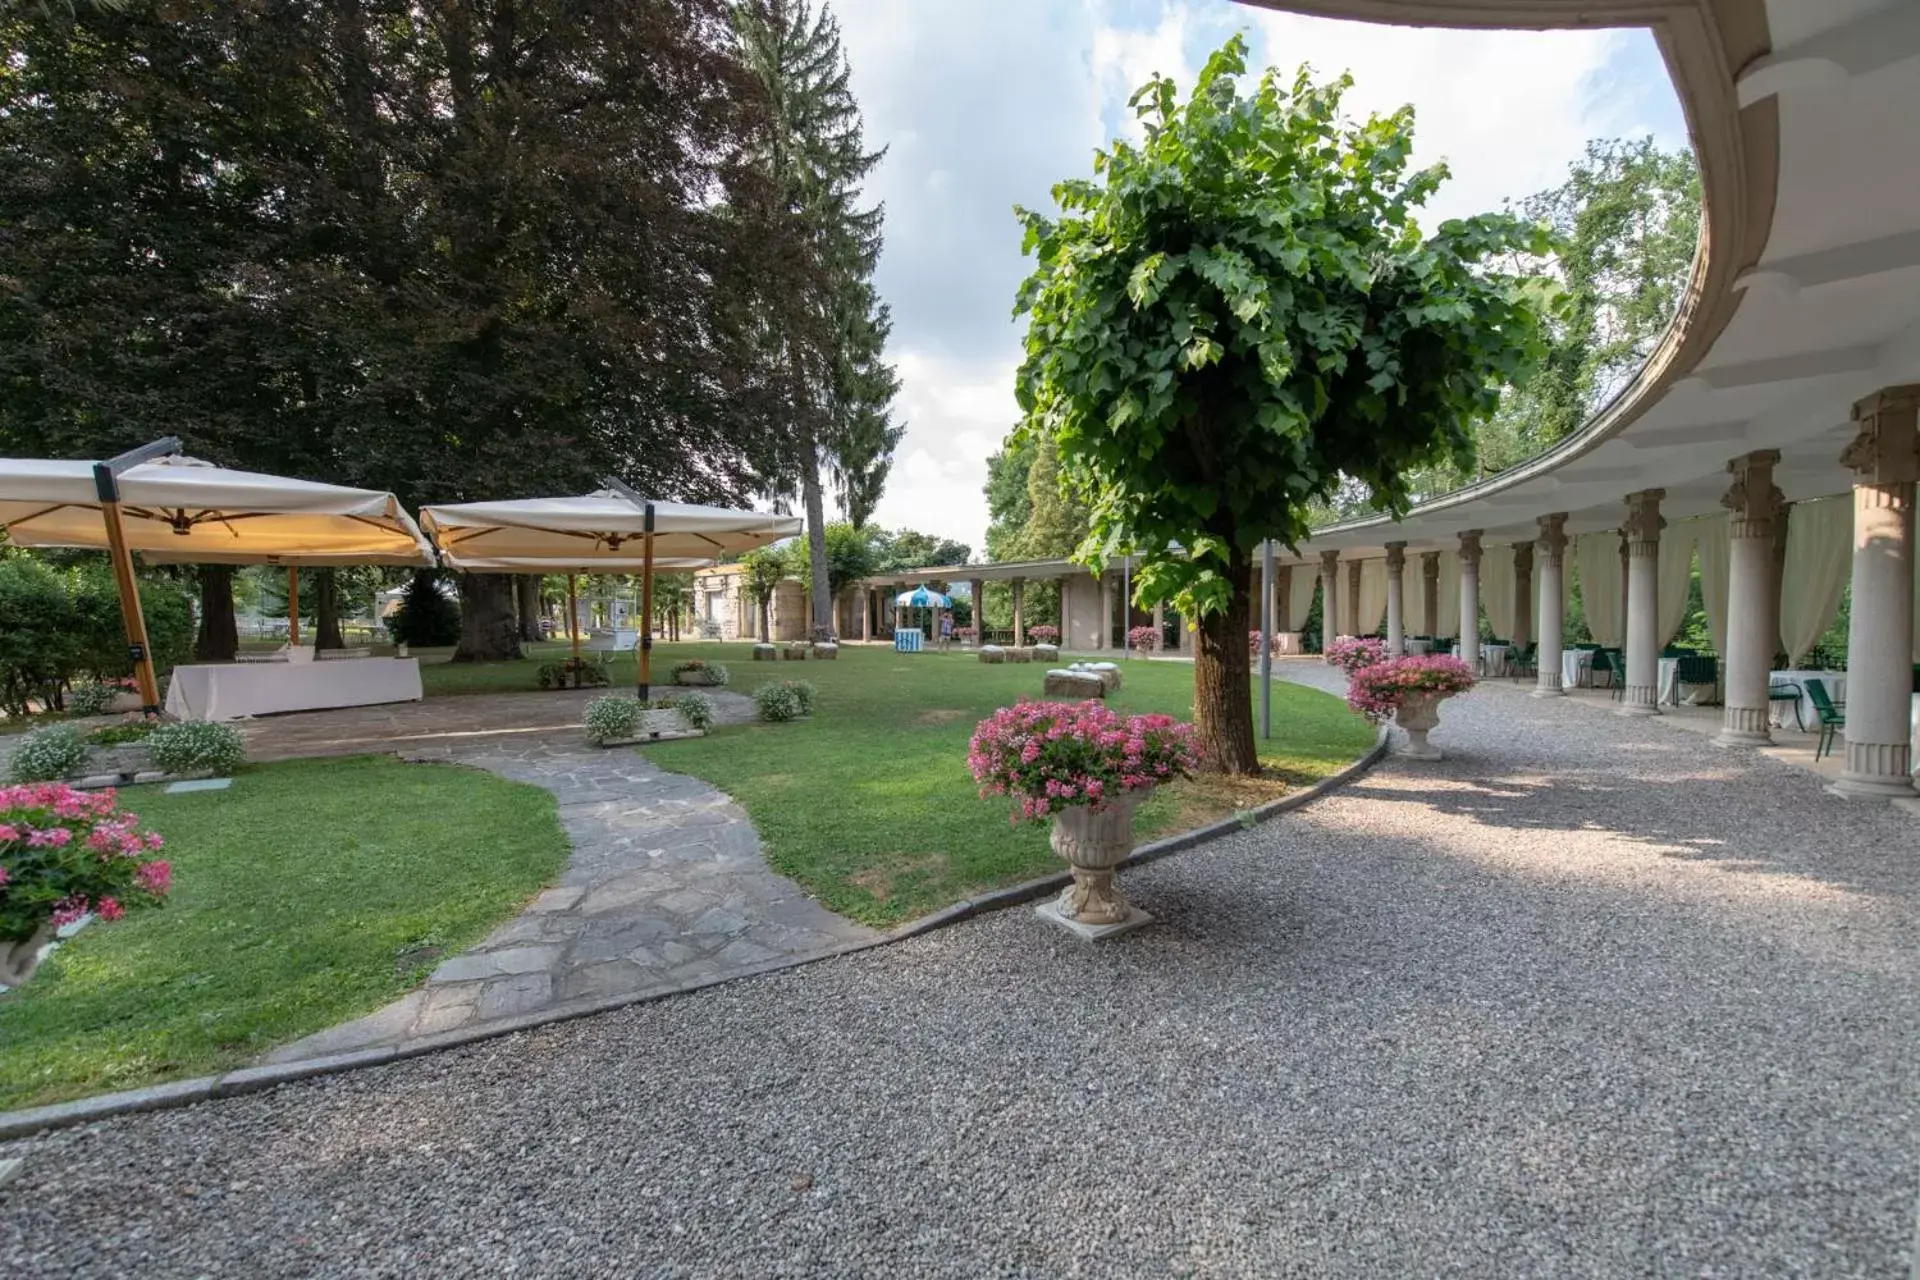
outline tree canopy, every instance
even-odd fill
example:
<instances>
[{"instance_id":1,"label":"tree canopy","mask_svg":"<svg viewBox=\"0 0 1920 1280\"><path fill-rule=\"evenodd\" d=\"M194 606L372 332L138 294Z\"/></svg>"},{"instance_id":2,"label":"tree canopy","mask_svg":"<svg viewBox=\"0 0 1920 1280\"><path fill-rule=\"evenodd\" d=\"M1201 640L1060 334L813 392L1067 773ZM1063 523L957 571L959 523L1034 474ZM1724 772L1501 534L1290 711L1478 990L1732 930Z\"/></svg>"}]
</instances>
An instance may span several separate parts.
<instances>
[{"instance_id":1,"label":"tree canopy","mask_svg":"<svg viewBox=\"0 0 1920 1280\"><path fill-rule=\"evenodd\" d=\"M1446 177L1444 165L1409 173L1412 108L1353 122L1339 108L1349 77L1316 84L1304 68L1288 82L1271 69L1244 95L1245 41L1236 36L1210 58L1185 103L1170 80L1156 77L1132 97L1146 137L1095 155L1095 177L1056 186L1059 217L1019 210L1036 266L1017 296L1016 313L1028 317L1025 359L1017 376L1022 438L1055 449L1068 482L1090 499L1090 532L1079 554L1097 566L1114 553L1136 549L1146 560L1135 578L1141 603L1169 600L1198 625L1195 710L1202 745L1216 769L1254 771L1246 637L1250 564L1264 539L1293 545L1307 534L1312 505L1357 482L1378 509L1404 511L1414 471L1446 458L1471 465L1474 423L1496 410L1503 386L1521 382L1543 351L1542 316L1553 296L1550 281L1501 270L1502 257L1546 252L1548 229L1502 213L1449 221L1424 234L1415 213Z\"/></svg>"}]
</instances>

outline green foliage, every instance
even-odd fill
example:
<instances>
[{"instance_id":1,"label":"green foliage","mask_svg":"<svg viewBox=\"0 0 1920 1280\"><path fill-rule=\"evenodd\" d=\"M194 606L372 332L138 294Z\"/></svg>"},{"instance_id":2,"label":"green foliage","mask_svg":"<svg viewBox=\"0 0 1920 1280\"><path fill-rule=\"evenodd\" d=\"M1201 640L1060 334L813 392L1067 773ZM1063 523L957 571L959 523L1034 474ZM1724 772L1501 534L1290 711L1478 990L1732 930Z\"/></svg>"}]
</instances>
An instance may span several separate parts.
<instances>
[{"instance_id":1,"label":"green foliage","mask_svg":"<svg viewBox=\"0 0 1920 1280\"><path fill-rule=\"evenodd\" d=\"M875 535L876 561L872 573L882 573L931 567L964 564L970 560L971 548L966 544L905 528L894 531L880 531Z\"/></svg>"},{"instance_id":2,"label":"green foliage","mask_svg":"<svg viewBox=\"0 0 1920 1280\"><path fill-rule=\"evenodd\" d=\"M582 654L578 659L571 656L561 660L543 663L536 669L536 680L539 688L546 690L607 686L611 683L610 663L607 655Z\"/></svg>"},{"instance_id":3,"label":"green foliage","mask_svg":"<svg viewBox=\"0 0 1920 1280\"><path fill-rule=\"evenodd\" d=\"M116 724L101 727L88 733L85 740L91 746L113 746L143 741L152 735L160 726L155 720L135 715L127 718Z\"/></svg>"},{"instance_id":4,"label":"green foliage","mask_svg":"<svg viewBox=\"0 0 1920 1280\"><path fill-rule=\"evenodd\" d=\"M724 663L699 659L692 659L675 664L670 672L677 683L683 675L697 674L709 684L717 686L725 686L730 678L730 670Z\"/></svg>"},{"instance_id":5,"label":"green foliage","mask_svg":"<svg viewBox=\"0 0 1920 1280\"><path fill-rule=\"evenodd\" d=\"M409 581L399 604L387 622L387 629L394 642L420 647L450 646L456 644L460 637L461 621L459 604L444 593L439 575L431 572L417 572Z\"/></svg>"},{"instance_id":6,"label":"green foliage","mask_svg":"<svg viewBox=\"0 0 1920 1280\"><path fill-rule=\"evenodd\" d=\"M829 591L835 598L848 586L876 572L879 560L876 548L876 530L858 528L846 522L833 522L825 528ZM812 584L811 561L809 557L795 557L794 572L811 593Z\"/></svg>"},{"instance_id":7,"label":"green foliage","mask_svg":"<svg viewBox=\"0 0 1920 1280\"><path fill-rule=\"evenodd\" d=\"M679 712L693 729L705 732L712 728L716 719L716 709L713 699L704 693L689 692L663 699L665 705Z\"/></svg>"},{"instance_id":8,"label":"green foliage","mask_svg":"<svg viewBox=\"0 0 1920 1280\"><path fill-rule=\"evenodd\" d=\"M21 737L9 762L8 777L14 783L54 781L78 774L86 762L88 749L77 729L68 724L50 724L32 730Z\"/></svg>"},{"instance_id":9,"label":"green foliage","mask_svg":"<svg viewBox=\"0 0 1920 1280\"><path fill-rule=\"evenodd\" d=\"M1210 58L1189 101L1178 103L1172 81L1155 78L1132 99L1148 138L1095 156L1096 181L1070 180L1056 188L1061 218L1020 211L1036 269L1020 290L1016 310L1030 321L1019 377L1020 438L1056 447L1068 482L1090 497L1090 534L1079 551L1093 565L1128 547L1142 551L1137 600L1170 601L1189 618L1215 614L1244 592L1248 556L1267 537L1292 546L1307 534L1310 503L1357 482L1375 507L1398 512L1409 503L1409 472L1443 457L1471 460L1471 424L1495 410L1502 385L1521 381L1542 350L1541 317L1551 293L1546 282L1497 270L1497 255L1545 251L1546 230L1502 214L1451 221L1425 236L1413 216L1447 174L1442 165L1409 175L1412 109L1353 123L1339 113L1347 78L1316 86L1303 71L1288 85L1270 70L1248 96L1238 92L1246 45L1238 36Z\"/></svg>"},{"instance_id":10,"label":"green foliage","mask_svg":"<svg viewBox=\"0 0 1920 1280\"><path fill-rule=\"evenodd\" d=\"M597 744L633 739L643 708L635 698L622 695L610 695L597 698L587 704L584 715L584 726L589 740Z\"/></svg>"},{"instance_id":11,"label":"green foliage","mask_svg":"<svg viewBox=\"0 0 1920 1280\"><path fill-rule=\"evenodd\" d=\"M753 694L757 715L762 721L773 723L786 722L812 714L815 694L813 685L806 681L784 680L764 684Z\"/></svg>"},{"instance_id":12,"label":"green foliage","mask_svg":"<svg viewBox=\"0 0 1920 1280\"><path fill-rule=\"evenodd\" d=\"M177 774L208 771L218 776L228 776L244 761L246 740L238 730L227 724L204 721L182 721L164 725L150 734L146 740L156 766L165 772Z\"/></svg>"},{"instance_id":13,"label":"green foliage","mask_svg":"<svg viewBox=\"0 0 1920 1280\"><path fill-rule=\"evenodd\" d=\"M77 716L94 716L103 714L111 710L115 701L124 690L120 686L90 682L77 685L65 694L65 709L71 714Z\"/></svg>"},{"instance_id":14,"label":"green foliage","mask_svg":"<svg viewBox=\"0 0 1920 1280\"><path fill-rule=\"evenodd\" d=\"M0 708L16 715L25 714L29 699L47 707L60 707L65 686L86 677L96 681L124 678L132 673L116 587L110 572L93 556L66 570L56 569L35 554L0 557ZM163 674L190 655L193 625L188 599L176 582L152 579L138 583L155 671Z\"/></svg>"},{"instance_id":15,"label":"green foliage","mask_svg":"<svg viewBox=\"0 0 1920 1280\"><path fill-rule=\"evenodd\" d=\"M759 635L762 640L770 640L769 613L770 602L781 581L793 575L797 562L805 557L796 555L789 543L758 548L744 555L740 560L743 588L759 614Z\"/></svg>"}]
</instances>

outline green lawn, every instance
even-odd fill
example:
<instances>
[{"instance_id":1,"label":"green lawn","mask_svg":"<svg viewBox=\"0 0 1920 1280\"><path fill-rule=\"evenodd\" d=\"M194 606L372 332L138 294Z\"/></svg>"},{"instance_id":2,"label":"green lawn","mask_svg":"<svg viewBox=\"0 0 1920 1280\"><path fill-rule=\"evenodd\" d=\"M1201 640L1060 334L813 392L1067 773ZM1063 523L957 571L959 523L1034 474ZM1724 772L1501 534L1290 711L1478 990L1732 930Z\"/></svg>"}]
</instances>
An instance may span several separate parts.
<instances>
[{"instance_id":1,"label":"green lawn","mask_svg":"<svg viewBox=\"0 0 1920 1280\"><path fill-rule=\"evenodd\" d=\"M26 988L0 997L0 1108L32 1105L241 1066L276 1045L372 1011L416 985L441 954L458 952L514 913L561 869L568 849L549 792L475 771L361 757L245 767L228 791L165 795L155 788L127 789L122 802L165 836L175 889L164 907L109 925L92 925L55 953Z\"/></svg>"},{"instance_id":2,"label":"green lawn","mask_svg":"<svg viewBox=\"0 0 1920 1280\"><path fill-rule=\"evenodd\" d=\"M749 692L768 678L804 676L820 688L816 714L806 723L725 727L705 738L655 745L646 753L663 767L701 777L740 800L762 836L769 861L841 914L882 927L912 918L981 891L1058 870L1044 824L1009 825L1004 799L981 800L964 761L975 723L1024 694L1037 697L1045 667L1034 665L985 666L968 654L901 655L882 648L844 647L837 662L753 664L745 646L671 645L655 648L662 679L675 661L694 655L728 662L736 691ZM1136 828L1141 839L1195 827L1334 772L1370 749L1375 731L1334 696L1275 681L1273 737L1261 754L1273 777L1240 784L1202 779L1165 788L1140 810ZM1193 669L1184 663L1132 661L1125 664L1125 688L1111 700L1123 712L1158 711L1191 718Z\"/></svg>"}]
</instances>

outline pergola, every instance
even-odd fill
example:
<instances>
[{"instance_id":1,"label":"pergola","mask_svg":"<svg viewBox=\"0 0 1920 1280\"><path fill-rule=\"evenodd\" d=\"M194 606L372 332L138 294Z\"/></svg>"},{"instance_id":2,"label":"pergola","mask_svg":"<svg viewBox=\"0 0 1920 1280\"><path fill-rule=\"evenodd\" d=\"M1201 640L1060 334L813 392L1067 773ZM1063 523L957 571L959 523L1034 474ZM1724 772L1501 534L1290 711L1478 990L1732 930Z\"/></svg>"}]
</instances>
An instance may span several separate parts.
<instances>
[{"instance_id":1,"label":"pergola","mask_svg":"<svg viewBox=\"0 0 1920 1280\"><path fill-rule=\"evenodd\" d=\"M1920 450L1920 56L1920 5L1736 0L1259 0L1270 8L1401 24L1488 27L1650 26L1667 60L1701 168L1704 224L1688 293L1666 337L1636 378L1575 435L1521 467L1418 506L1403 520L1357 519L1317 530L1296 557L1282 554L1263 596L1269 631L1287 629L1286 578L1319 574L1327 638L1383 614L1391 646L1413 630L1445 631L1443 613L1469 633L1485 600L1539 640L1538 695L1560 695L1563 604L1569 550L1582 573L1591 617L1625 642L1625 715L1657 715L1657 661L1686 580L1674 568L1698 547L1709 613L1725 636L1723 745L1768 743L1769 669L1777 645L1811 644L1846 583L1852 591L1844 770L1834 792L1917 807L1909 722L1916 645L1914 497ZM1420 566L1421 600L1409 609L1403 577L1410 556Z\"/></svg>"}]
</instances>

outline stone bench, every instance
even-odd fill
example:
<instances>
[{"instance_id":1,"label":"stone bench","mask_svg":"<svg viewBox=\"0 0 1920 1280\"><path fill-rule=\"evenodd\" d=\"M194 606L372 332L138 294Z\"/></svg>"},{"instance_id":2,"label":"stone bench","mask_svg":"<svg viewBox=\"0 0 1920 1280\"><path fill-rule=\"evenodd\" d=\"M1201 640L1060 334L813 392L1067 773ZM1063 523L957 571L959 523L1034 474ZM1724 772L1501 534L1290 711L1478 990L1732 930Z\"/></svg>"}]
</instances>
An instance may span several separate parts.
<instances>
[{"instance_id":1,"label":"stone bench","mask_svg":"<svg viewBox=\"0 0 1920 1280\"><path fill-rule=\"evenodd\" d=\"M1116 664L1103 662L1101 663L1074 663L1070 670L1088 673L1101 681L1107 692L1119 691L1122 685L1122 672Z\"/></svg>"},{"instance_id":2,"label":"stone bench","mask_svg":"<svg viewBox=\"0 0 1920 1280\"><path fill-rule=\"evenodd\" d=\"M1054 662L1058 661L1060 656L1059 645L1047 643L1037 643L1031 646L1033 660L1037 661Z\"/></svg>"},{"instance_id":3,"label":"stone bench","mask_svg":"<svg viewBox=\"0 0 1920 1280\"><path fill-rule=\"evenodd\" d=\"M1046 696L1070 697L1080 699L1104 697L1108 689L1099 676L1089 671L1066 669L1054 669L1047 672L1044 679L1043 691Z\"/></svg>"},{"instance_id":4,"label":"stone bench","mask_svg":"<svg viewBox=\"0 0 1920 1280\"><path fill-rule=\"evenodd\" d=\"M817 660L837 660L838 646L835 642L816 642L811 647L811 656Z\"/></svg>"},{"instance_id":5,"label":"stone bench","mask_svg":"<svg viewBox=\"0 0 1920 1280\"><path fill-rule=\"evenodd\" d=\"M810 647L806 642L796 642L786 645L781 651L782 660L804 661L809 657Z\"/></svg>"},{"instance_id":6,"label":"stone bench","mask_svg":"<svg viewBox=\"0 0 1920 1280\"><path fill-rule=\"evenodd\" d=\"M1007 659L1005 649L999 645L987 644L981 647L979 651L979 661L986 664L1003 664Z\"/></svg>"},{"instance_id":7,"label":"stone bench","mask_svg":"<svg viewBox=\"0 0 1920 1280\"><path fill-rule=\"evenodd\" d=\"M1020 647L1012 647L1004 650L1005 660L1010 663L1032 663L1034 654L1030 648Z\"/></svg>"},{"instance_id":8,"label":"stone bench","mask_svg":"<svg viewBox=\"0 0 1920 1280\"><path fill-rule=\"evenodd\" d=\"M753 648L752 657L754 661L777 661L779 655L775 646L768 643L756 643Z\"/></svg>"}]
</instances>

